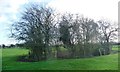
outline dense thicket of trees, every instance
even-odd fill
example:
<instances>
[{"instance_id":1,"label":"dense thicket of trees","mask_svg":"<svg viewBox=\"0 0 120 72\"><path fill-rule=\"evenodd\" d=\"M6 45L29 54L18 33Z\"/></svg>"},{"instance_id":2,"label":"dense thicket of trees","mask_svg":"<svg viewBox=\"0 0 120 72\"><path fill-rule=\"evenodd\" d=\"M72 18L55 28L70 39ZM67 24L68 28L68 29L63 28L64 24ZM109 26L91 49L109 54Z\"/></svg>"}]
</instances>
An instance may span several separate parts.
<instances>
[{"instance_id":1,"label":"dense thicket of trees","mask_svg":"<svg viewBox=\"0 0 120 72\"><path fill-rule=\"evenodd\" d=\"M27 8L26 9L24 13L22 15L21 20L20 20L12 25L12 37L13 37L18 40L21 40L25 42L25 46L27 46L30 50L28 57L28 59L34 60L37 61L44 59L49 59L50 57L61 58L74 58L85 57L89 57L97 55L101 55L110 54L111 49L110 44L110 38L111 38L116 35L113 33L118 30L116 29L118 28L113 28L110 24L110 23L103 20L96 22L93 19L81 17L79 14L74 14L66 13L62 15L57 14L50 8L40 7L36 5L32 5L31 7Z\"/></svg>"}]
</instances>

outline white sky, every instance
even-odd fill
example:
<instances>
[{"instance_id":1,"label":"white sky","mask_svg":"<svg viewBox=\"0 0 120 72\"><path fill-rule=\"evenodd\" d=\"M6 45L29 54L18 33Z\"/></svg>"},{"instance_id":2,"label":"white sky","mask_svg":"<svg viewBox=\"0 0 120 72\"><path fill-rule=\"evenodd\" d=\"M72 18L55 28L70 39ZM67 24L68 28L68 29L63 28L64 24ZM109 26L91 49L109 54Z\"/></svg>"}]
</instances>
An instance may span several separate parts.
<instances>
[{"instance_id":1,"label":"white sky","mask_svg":"<svg viewBox=\"0 0 120 72\"><path fill-rule=\"evenodd\" d=\"M120 0L54 0L56 1L52 1L52 2L48 4L51 6L55 8L59 11L63 12L68 11L70 12L83 14L85 16L96 19L101 19L103 18L108 19L114 21L118 22L117 21L118 17L118 1Z\"/></svg>"},{"instance_id":2,"label":"white sky","mask_svg":"<svg viewBox=\"0 0 120 72\"><path fill-rule=\"evenodd\" d=\"M28 3L28 1L33 2L47 2L48 6L55 8L55 9L60 12L65 12L67 11L68 12L84 14L82 15L84 16L95 19L95 20L104 19L102 18L107 19L111 21L116 22L117 22L118 18L118 1L120 0L0 0L0 44L8 44L15 43L17 42L12 39L12 40L8 38L9 34L8 29L9 31L11 21L14 21L19 17L17 16L21 10L21 6L24 4Z\"/></svg>"}]
</instances>

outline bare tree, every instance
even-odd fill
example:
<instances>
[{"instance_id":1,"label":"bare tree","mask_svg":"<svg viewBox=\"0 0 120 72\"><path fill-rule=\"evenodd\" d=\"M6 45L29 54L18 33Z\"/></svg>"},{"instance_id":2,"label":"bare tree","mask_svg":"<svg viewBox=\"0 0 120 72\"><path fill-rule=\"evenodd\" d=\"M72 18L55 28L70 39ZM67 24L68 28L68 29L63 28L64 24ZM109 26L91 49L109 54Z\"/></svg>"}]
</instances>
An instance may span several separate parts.
<instances>
[{"instance_id":1,"label":"bare tree","mask_svg":"<svg viewBox=\"0 0 120 72\"><path fill-rule=\"evenodd\" d=\"M45 58L49 57L50 53L51 53L51 49L49 47L50 44L49 44L52 32L52 28L54 27L54 19L53 10L50 8L46 8L40 7L37 5L31 5L31 7L25 9L27 10L24 12L22 17L21 20L13 24L12 37L16 38L17 40L21 40L25 41L25 43L30 49L31 50L29 54L30 54L29 57L30 58L34 60L37 60L38 61L42 59L47 59Z\"/></svg>"},{"instance_id":2,"label":"bare tree","mask_svg":"<svg viewBox=\"0 0 120 72\"><path fill-rule=\"evenodd\" d=\"M119 29L118 28L114 26L110 23L106 21L101 20L99 21L98 22L100 27L98 28L100 28L99 32L100 30L101 40L103 41L101 41L105 49L105 54L110 54L111 50L110 43L110 39L116 36L115 32Z\"/></svg>"},{"instance_id":3,"label":"bare tree","mask_svg":"<svg viewBox=\"0 0 120 72\"><path fill-rule=\"evenodd\" d=\"M81 30L77 33L80 35L81 33L81 42L83 46L82 45L83 55L86 56L90 55L91 57L92 53L91 50L92 52L92 48L89 46L93 46L89 44L92 43L92 42L94 38L94 42L96 39L95 39L98 33L98 29L97 31L98 26L97 23L95 23L93 19L86 18L82 17L83 18L79 19L80 22L78 23L80 26L79 30ZM77 21L78 21L79 20L77 20Z\"/></svg>"},{"instance_id":4,"label":"bare tree","mask_svg":"<svg viewBox=\"0 0 120 72\"><path fill-rule=\"evenodd\" d=\"M74 31L72 31L73 24L72 26L73 22L73 14L67 13L69 14L66 14L62 15L60 24L59 25L60 29L59 27L60 35L60 42L61 40L67 49L68 49L71 56L72 57L74 57L74 53L75 53L74 49L73 45L74 47L74 41L75 43L74 38L73 34L74 36Z\"/></svg>"}]
</instances>

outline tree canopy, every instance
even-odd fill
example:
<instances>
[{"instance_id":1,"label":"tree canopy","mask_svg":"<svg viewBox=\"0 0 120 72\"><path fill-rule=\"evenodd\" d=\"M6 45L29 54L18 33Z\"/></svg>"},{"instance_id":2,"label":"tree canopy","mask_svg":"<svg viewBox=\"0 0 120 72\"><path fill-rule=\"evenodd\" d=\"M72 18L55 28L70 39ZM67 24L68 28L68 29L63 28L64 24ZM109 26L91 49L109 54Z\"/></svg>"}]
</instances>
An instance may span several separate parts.
<instances>
[{"instance_id":1,"label":"tree canopy","mask_svg":"<svg viewBox=\"0 0 120 72\"><path fill-rule=\"evenodd\" d=\"M109 54L110 52L110 38L114 37L115 36L114 32L117 31L117 28L112 27L109 22L102 21L95 22L93 19L81 17L80 16L79 14L74 14L66 13L62 15L55 13L53 9L48 7L41 7L37 5L33 5L30 7L26 8L26 9L22 15L21 19L17 22L15 22L12 26L12 37L13 37L17 40L21 40L25 42L25 44L30 50L28 57L28 59L34 60L37 61L44 59L48 59L53 54L53 50L52 46L58 45L56 50L57 50L58 53L60 51L59 46L63 44L65 49L66 47L68 55L71 55L68 57L80 57L81 55L84 56L93 56L96 52L101 55L101 53L105 50L106 53L104 54Z\"/></svg>"}]
</instances>

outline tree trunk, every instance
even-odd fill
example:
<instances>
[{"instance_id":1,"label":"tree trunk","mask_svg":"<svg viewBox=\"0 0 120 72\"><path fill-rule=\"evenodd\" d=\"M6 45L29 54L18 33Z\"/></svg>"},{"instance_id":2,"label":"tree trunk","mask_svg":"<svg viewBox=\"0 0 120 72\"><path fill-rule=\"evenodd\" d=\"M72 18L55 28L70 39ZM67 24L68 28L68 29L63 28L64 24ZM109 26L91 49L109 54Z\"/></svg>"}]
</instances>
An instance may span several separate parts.
<instances>
[{"instance_id":1,"label":"tree trunk","mask_svg":"<svg viewBox=\"0 0 120 72\"><path fill-rule=\"evenodd\" d=\"M100 56L102 56L102 53L100 48L99 51Z\"/></svg>"},{"instance_id":2,"label":"tree trunk","mask_svg":"<svg viewBox=\"0 0 120 72\"><path fill-rule=\"evenodd\" d=\"M109 39L105 40L108 42L106 44L107 46L106 52L108 53L106 53L107 55L110 54L111 50L110 49Z\"/></svg>"},{"instance_id":3,"label":"tree trunk","mask_svg":"<svg viewBox=\"0 0 120 72\"><path fill-rule=\"evenodd\" d=\"M83 56L85 57L86 56L85 47L86 46L81 47L83 48Z\"/></svg>"},{"instance_id":4,"label":"tree trunk","mask_svg":"<svg viewBox=\"0 0 120 72\"><path fill-rule=\"evenodd\" d=\"M33 48L31 54L29 54L33 57L29 58L35 61L39 61L44 59L44 54L42 48Z\"/></svg>"}]
</instances>

